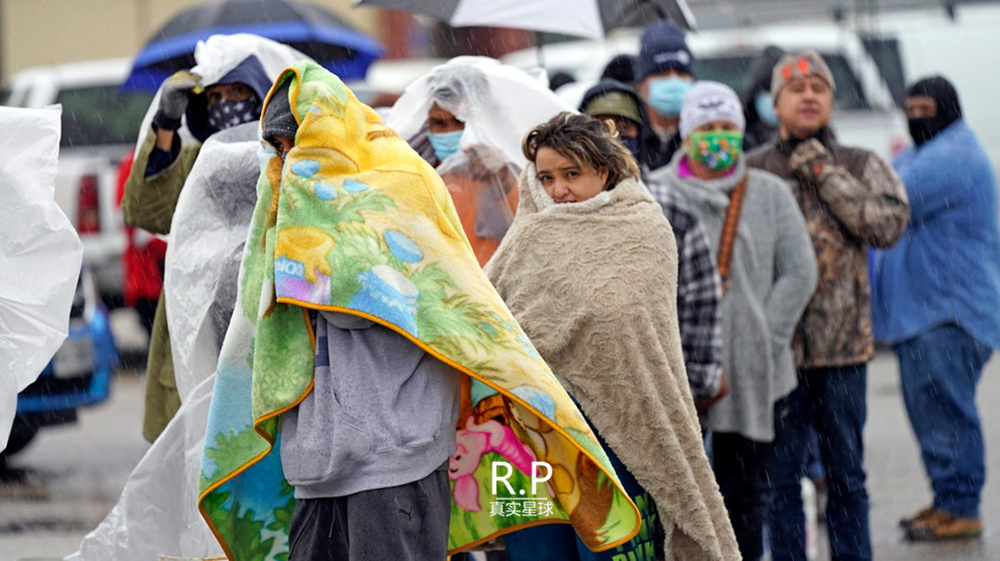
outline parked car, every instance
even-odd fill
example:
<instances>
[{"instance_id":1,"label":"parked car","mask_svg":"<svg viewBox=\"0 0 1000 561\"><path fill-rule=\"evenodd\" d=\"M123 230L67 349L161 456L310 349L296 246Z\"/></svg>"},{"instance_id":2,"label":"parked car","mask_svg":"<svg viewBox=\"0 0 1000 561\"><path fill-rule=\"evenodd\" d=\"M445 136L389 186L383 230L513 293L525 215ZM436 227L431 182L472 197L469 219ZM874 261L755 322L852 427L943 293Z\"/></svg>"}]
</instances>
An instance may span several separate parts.
<instances>
[{"instance_id":1,"label":"parked car","mask_svg":"<svg viewBox=\"0 0 1000 561\"><path fill-rule=\"evenodd\" d=\"M81 272L70 311L68 336L36 381L18 394L17 409L7 447L0 455L0 463L19 452L30 443L40 429L47 426L76 423L78 409L104 402L110 396L110 377L118 357L108 322L108 314L98 295L93 275L85 266Z\"/></svg>"},{"instance_id":2,"label":"parked car","mask_svg":"<svg viewBox=\"0 0 1000 561\"><path fill-rule=\"evenodd\" d=\"M152 99L152 92L122 92L119 87L129 72L130 59L120 58L31 68L18 72L12 77L4 105L35 108L61 103L63 110L59 163L55 189L55 200L77 229L84 246L84 261L92 267L98 290L107 303L116 304L121 301L122 287L121 255L126 244L120 210L117 205L115 180L118 163L135 144L142 119Z\"/></svg>"},{"instance_id":3,"label":"parked car","mask_svg":"<svg viewBox=\"0 0 1000 561\"><path fill-rule=\"evenodd\" d=\"M831 124L841 143L867 148L887 158L909 143L905 117L891 91L886 77L859 34L848 28L832 24L798 24L701 31L688 34L688 43L696 59L695 67L697 78L724 82L739 92L745 86L752 61L769 45L776 45L788 51L814 49L821 53L833 73L837 88L834 101L836 109ZM622 53L637 54L639 49L639 31L630 30L603 41L575 41L543 46L541 55L548 73L566 72L578 80L557 90L558 94L576 107L587 89L597 82L604 67L611 58ZM539 56L538 49L532 48L515 52L502 57L503 62L526 70L538 66ZM894 85L900 78L892 76Z\"/></svg>"}]
</instances>

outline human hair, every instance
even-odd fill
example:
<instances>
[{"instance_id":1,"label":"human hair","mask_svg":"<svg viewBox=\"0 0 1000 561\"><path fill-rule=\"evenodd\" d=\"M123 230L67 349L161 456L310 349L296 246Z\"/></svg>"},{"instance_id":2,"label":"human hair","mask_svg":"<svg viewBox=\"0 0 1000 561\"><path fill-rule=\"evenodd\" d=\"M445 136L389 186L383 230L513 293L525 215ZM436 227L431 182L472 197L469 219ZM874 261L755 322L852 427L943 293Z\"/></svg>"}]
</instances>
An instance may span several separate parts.
<instances>
[{"instance_id":1,"label":"human hair","mask_svg":"<svg viewBox=\"0 0 1000 561\"><path fill-rule=\"evenodd\" d=\"M639 177L639 168L632 154L618 139L618 135L611 121L602 122L589 116L567 112L562 112L546 122L538 125L528 132L522 143L522 152L529 161L535 162L538 150L542 148L550 148L582 168L586 167L598 171L607 167L608 179L604 189L612 188L624 179Z\"/></svg>"}]
</instances>

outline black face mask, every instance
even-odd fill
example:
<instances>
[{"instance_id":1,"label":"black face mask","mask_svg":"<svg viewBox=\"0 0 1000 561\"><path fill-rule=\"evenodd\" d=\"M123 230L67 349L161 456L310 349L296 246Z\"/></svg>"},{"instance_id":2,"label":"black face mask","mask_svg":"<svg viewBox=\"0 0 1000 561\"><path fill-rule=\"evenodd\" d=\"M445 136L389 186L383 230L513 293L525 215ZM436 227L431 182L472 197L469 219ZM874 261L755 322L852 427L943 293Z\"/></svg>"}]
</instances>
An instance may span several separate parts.
<instances>
[{"instance_id":1,"label":"black face mask","mask_svg":"<svg viewBox=\"0 0 1000 561\"><path fill-rule=\"evenodd\" d=\"M952 84L943 77L936 76L921 80L908 88L907 97L924 96L935 100L937 108L936 115L932 117L909 119L908 124L910 134L917 147L930 140L957 120L962 117L961 107L955 90Z\"/></svg>"},{"instance_id":2,"label":"black face mask","mask_svg":"<svg viewBox=\"0 0 1000 561\"><path fill-rule=\"evenodd\" d=\"M255 95L251 95L247 100L239 101L223 100L212 106L208 106L208 120L210 125L218 130L224 130L231 127L257 120L260 114L260 104Z\"/></svg>"},{"instance_id":3,"label":"black face mask","mask_svg":"<svg viewBox=\"0 0 1000 561\"><path fill-rule=\"evenodd\" d=\"M908 122L909 133L916 146L920 146L933 138L945 128L953 122L940 116L909 119Z\"/></svg>"}]
</instances>

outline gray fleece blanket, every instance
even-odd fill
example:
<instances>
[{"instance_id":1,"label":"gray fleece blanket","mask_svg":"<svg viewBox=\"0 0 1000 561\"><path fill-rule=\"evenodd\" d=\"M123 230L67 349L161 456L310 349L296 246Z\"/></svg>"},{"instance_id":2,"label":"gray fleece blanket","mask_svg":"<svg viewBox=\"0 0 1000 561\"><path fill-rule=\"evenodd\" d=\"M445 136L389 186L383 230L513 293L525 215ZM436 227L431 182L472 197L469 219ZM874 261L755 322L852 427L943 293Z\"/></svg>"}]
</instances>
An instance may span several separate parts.
<instances>
[{"instance_id":1,"label":"gray fleece blanket","mask_svg":"<svg viewBox=\"0 0 1000 561\"><path fill-rule=\"evenodd\" d=\"M544 359L606 441L655 502L667 533L666 550L670 560L739 559L738 549L729 519L702 445L697 417L688 386L680 342L676 307L677 255L674 237L660 207L633 178L585 202L556 205L537 181L535 167L529 163L519 180L520 200L517 215L505 239L484 270Z\"/></svg>"}]
</instances>

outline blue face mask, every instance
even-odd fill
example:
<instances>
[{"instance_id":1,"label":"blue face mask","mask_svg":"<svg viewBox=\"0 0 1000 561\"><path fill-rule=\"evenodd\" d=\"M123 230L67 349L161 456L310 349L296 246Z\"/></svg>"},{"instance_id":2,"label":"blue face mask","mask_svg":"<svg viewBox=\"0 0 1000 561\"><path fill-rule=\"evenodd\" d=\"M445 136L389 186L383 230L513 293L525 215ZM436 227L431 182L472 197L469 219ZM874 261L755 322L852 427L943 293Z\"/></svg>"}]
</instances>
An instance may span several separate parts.
<instances>
[{"instance_id":1,"label":"blue face mask","mask_svg":"<svg viewBox=\"0 0 1000 561\"><path fill-rule=\"evenodd\" d=\"M689 81L675 76L666 78L658 78L650 80L648 91L648 101L656 111L666 116L674 117L680 114L684 97L693 84Z\"/></svg>"},{"instance_id":2,"label":"blue face mask","mask_svg":"<svg viewBox=\"0 0 1000 561\"><path fill-rule=\"evenodd\" d=\"M778 119L774 111L774 106L772 97L769 92L761 92L756 95L754 99L754 106L761 121L771 127L778 127Z\"/></svg>"},{"instance_id":3,"label":"blue face mask","mask_svg":"<svg viewBox=\"0 0 1000 561\"><path fill-rule=\"evenodd\" d=\"M454 132L442 133L428 133L428 138L436 156L441 163L458 150L461 138L464 130L459 130Z\"/></svg>"},{"instance_id":4,"label":"blue face mask","mask_svg":"<svg viewBox=\"0 0 1000 561\"><path fill-rule=\"evenodd\" d=\"M634 137L624 136L620 136L619 139L622 143L632 154L634 158L638 161L639 159L640 146L638 138Z\"/></svg>"}]
</instances>

